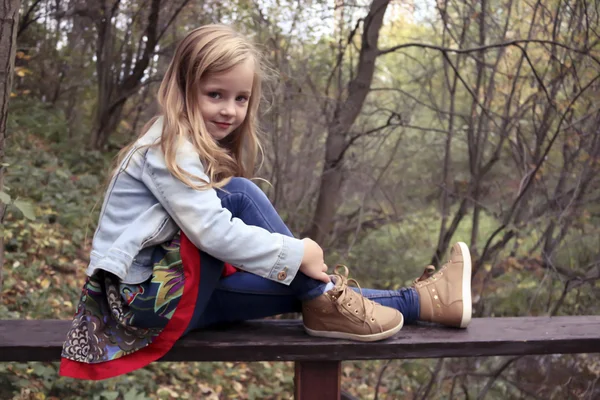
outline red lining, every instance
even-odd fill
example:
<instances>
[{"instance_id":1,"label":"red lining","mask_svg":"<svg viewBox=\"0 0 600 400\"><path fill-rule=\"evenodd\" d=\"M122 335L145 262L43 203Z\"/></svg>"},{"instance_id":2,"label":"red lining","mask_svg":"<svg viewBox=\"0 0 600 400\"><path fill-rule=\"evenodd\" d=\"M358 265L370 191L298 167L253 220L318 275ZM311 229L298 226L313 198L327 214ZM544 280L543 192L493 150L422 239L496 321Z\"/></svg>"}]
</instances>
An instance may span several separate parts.
<instances>
[{"instance_id":1,"label":"red lining","mask_svg":"<svg viewBox=\"0 0 600 400\"><path fill-rule=\"evenodd\" d=\"M224 269L222 275L222 277L226 277L231 275L237 272L239 270L227 262L224 265Z\"/></svg>"}]
</instances>

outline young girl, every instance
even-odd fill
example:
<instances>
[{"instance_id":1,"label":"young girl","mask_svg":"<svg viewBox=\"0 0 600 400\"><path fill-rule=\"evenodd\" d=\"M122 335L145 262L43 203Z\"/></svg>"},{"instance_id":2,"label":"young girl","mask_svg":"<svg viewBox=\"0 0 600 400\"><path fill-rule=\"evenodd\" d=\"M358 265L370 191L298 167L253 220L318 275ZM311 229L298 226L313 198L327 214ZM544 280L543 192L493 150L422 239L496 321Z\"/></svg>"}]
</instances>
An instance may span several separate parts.
<instances>
[{"instance_id":1,"label":"young girl","mask_svg":"<svg viewBox=\"0 0 600 400\"><path fill-rule=\"evenodd\" d=\"M334 275L328 275L321 247L311 239L295 239L261 190L250 181L258 151L257 128L263 66L258 52L246 38L226 25L209 25L194 30L180 43L159 89L158 98L162 113L150 122L136 141L121 151L105 196L93 242L86 280L74 320L63 349L61 375L89 379L104 379L134 370L162 357L180 337L191 330L226 322L239 321L301 311L306 332L310 335L364 341L382 340L397 333L404 324L424 320L465 328L471 320L471 261L465 243L454 244L448 262L437 272L429 266L412 287L395 291L348 288L348 268L336 267Z\"/></svg>"}]
</instances>

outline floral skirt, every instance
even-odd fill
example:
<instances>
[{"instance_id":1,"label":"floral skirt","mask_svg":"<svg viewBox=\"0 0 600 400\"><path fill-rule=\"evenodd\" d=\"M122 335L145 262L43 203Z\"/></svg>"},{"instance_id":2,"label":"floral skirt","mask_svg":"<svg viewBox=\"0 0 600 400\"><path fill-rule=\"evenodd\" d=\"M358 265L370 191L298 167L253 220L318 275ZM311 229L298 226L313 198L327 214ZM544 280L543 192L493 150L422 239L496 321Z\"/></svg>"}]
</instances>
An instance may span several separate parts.
<instances>
[{"instance_id":1,"label":"floral skirt","mask_svg":"<svg viewBox=\"0 0 600 400\"><path fill-rule=\"evenodd\" d=\"M159 258L154 264L152 275L147 281L140 284L128 284L120 283L118 288L120 297L126 304L128 309L127 318L128 325L143 328L164 328L174 314L182 295L185 278L183 265L179 251L180 245L179 236L172 241L159 246L155 251Z\"/></svg>"},{"instance_id":2,"label":"floral skirt","mask_svg":"<svg viewBox=\"0 0 600 400\"><path fill-rule=\"evenodd\" d=\"M222 271L223 263L199 251L182 232L180 242L177 238L163 246L164 256L154 264L152 278L140 285L123 285L117 277L109 273L101 272L87 279L84 285L77 310L63 347L60 374L74 378L98 380L112 377L138 369L164 356L187 329L194 315L198 313L197 307L205 305L218 280L214 271ZM202 266L213 263L205 279L208 283L201 285ZM204 286L204 297L199 293Z\"/></svg>"}]
</instances>

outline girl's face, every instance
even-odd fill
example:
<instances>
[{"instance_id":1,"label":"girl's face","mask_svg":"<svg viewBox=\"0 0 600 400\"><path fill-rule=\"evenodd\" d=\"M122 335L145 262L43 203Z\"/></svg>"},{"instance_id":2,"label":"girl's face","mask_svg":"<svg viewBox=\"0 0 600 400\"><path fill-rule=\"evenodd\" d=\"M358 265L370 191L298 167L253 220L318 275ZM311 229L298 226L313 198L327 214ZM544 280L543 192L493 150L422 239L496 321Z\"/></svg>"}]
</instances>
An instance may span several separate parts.
<instances>
[{"instance_id":1,"label":"girl's face","mask_svg":"<svg viewBox=\"0 0 600 400\"><path fill-rule=\"evenodd\" d=\"M225 72L208 75L200 80L200 96L199 105L201 114L208 131L214 139L221 140L226 137L242 124L247 114L248 105L252 90L254 75L254 61L250 59Z\"/></svg>"}]
</instances>

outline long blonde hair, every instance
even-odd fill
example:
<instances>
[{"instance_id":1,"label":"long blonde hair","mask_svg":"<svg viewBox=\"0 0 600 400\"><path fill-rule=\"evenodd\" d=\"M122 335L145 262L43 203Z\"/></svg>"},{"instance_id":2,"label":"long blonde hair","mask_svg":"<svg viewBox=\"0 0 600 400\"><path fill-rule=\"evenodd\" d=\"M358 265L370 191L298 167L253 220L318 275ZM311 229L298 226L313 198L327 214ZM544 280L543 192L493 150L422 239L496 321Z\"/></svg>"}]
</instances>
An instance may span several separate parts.
<instances>
[{"instance_id":1,"label":"long blonde hair","mask_svg":"<svg viewBox=\"0 0 600 400\"><path fill-rule=\"evenodd\" d=\"M162 81L157 97L161 112L145 125L141 132L140 138L158 118L163 116L163 131L159 143L164 154L167 167L172 174L187 185L198 190L223 187L234 176L252 178L258 154L263 152L258 137L258 118L259 106L262 95L262 84L265 68L260 52L247 38L227 25L213 24L200 27L190 32L180 43ZM255 62L253 86L245 119L239 127L224 139L217 143L208 132L198 106L200 79L210 74L225 72L251 58ZM176 154L179 142L183 139L190 140L203 163L208 182L181 169L176 162ZM135 144L135 141L119 152L116 159L116 170Z\"/></svg>"}]
</instances>

